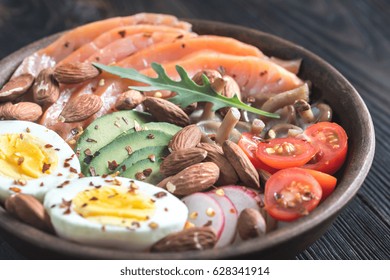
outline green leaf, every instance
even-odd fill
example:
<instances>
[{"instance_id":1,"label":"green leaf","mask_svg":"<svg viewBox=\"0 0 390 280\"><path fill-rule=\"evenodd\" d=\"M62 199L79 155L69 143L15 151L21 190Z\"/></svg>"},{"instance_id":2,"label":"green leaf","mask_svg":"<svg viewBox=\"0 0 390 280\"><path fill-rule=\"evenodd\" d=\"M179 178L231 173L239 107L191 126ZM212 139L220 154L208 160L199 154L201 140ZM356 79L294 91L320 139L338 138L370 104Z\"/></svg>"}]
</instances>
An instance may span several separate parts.
<instances>
[{"instance_id":1,"label":"green leaf","mask_svg":"<svg viewBox=\"0 0 390 280\"><path fill-rule=\"evenodd\" d=\"M272 118L280 118L278 114L266 112L241 102L236 94L232 98L228 98L219 94L213 90L207 77L203 74L203 85L198 85L189 77L184 68L176 64L176 70L182 80L175 81L168 77L164 69L160 64L152 63L151 65L154 71L158 74L158 78L152 78L144 75L132 68L124 68L116 66L108 66L94 62L93 65L109 73L119 76L119 77L129 79L146 84L145 86L130 86L129 88L136 90L143 91L168 90L176 93L176 95L168 100L181 107L184 108L195 102L212 102L214 111L224 107L233 107L264 116Z\"/></svg>"}]
</instances>

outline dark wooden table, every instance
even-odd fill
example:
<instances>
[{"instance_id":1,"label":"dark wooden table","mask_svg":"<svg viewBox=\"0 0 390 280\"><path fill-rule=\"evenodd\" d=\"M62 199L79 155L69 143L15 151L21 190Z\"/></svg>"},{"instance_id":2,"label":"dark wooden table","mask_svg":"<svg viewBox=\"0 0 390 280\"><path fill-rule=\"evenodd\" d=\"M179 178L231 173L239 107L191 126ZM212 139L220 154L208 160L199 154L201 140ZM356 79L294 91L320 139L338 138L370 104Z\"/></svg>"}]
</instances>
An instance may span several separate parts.
<instances>
[{"instance_id":1,"label":"dark wooden table","mask_svg":"<svg viewBox=\"0 0 390 280\"><path fill-rule=\"evenodd\" d=\"M295 259L390 259L390 222L389 218L390 184L390 128L390 0L352 0L342 1L332 0L290 1L234 0L130 0L66 0L0 0L0 59L23 46L42 37L85 23L112 16L133 14L139 12L151 12L170 13L182 18L194 18L221 21L246 26L277 35L303 46L326 60L335 67L352 82L366 103L373 117L377 138L376 155L371 170L365 182L355 198L341 214L323 237L299 254ZM23 255L16 251L2 239L0 231L0 259L24 259Z\"/></svg>"}]
</instances>

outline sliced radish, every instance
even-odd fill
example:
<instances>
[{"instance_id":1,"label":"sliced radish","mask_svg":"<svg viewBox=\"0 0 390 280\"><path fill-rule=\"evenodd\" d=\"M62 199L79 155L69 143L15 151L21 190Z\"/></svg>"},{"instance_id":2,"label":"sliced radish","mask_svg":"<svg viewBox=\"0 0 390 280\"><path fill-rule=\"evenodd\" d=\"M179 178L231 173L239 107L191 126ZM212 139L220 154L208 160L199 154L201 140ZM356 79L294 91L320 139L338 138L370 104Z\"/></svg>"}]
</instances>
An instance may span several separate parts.
<instances>
[{"instance_id":1,"label":"sliced radish","mask_svg":"<svg viewBox=\"0 0 390 280\"><path fill-rule=\"evenodd\" d=\"M189 212L188 217L188 221L199 227L207 225L211 226L214 230L218 238L220 237L224 228L225 222L225 216L223 211L221 207L217 201L209 195L202 193L194 193L183 198L182 199L183 203L188 207Z\"/></svg>"},{"instance_id":2,"label":"sliced radish","mask_svg":"<svg viewBox=\"0 0 390 280\"><path fill-rule=\"evenodd\" d=\"M225 223L224 228L218 241L215 247L223 247L232 243L234 240L236 233L236 229L238 218L238 214L236 208L230 199L225 195L220 195L214 192L207 192L206 194L210 196L218 202L222 209L224 213L225 219Z\"/></svg>"},{"instance_id":3,"label":"sliced radish","mask_svg":"<svg viewBox=\"0 0 390 280\"><path fill-rule=\"evenodd\" d=\"M221 195L225 195L229 198L236 208L238 216L244 208L252 208L260 210L261 208L259 205L261 201L259 194L255 191L246 187L234 185L230 185L228 186L224 186L212 191L214 193Z\"/></svg>"}]
</instances>

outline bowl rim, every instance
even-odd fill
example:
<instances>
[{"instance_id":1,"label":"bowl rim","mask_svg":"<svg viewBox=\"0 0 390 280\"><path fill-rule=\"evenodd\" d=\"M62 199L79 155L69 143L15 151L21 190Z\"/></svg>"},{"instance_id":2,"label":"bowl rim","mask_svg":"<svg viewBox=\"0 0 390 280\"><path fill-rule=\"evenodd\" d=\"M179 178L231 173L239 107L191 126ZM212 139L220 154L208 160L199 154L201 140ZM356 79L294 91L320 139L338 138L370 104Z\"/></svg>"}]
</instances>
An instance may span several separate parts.
<instances>
[{"instance_id":1,"label":"bowl rim","mask_svg":"<svg viewBox=\"0 0 390 280\"><path fill-rule=\"evenodd\" d=\"M89 246L75 243L41 231L21 222L9 215L0 204L0 228L6 232L32 245L56 254L65 255L77 258L98 259L212 259L233 258L266 250L300 235L307 231L316 227L328 219L334 219L339 212L347 205L358 191L370 169L374 156L375 144L373 123L367 107L357 91L345 77L331 65L315 54L299 45L271 34L247 27L221 22L193 19L183 19L193 24L195 28L210 26L217 29L227 29L237 32L243 32L252 34L258 37L265 37L288 48L298 51L322 66L326 70L337 76L348 90L352 101L356 108L362 115L366 116L366 121L361 124L367 133L362 135L362 140L365 144L359 152L365 154L361 161L365 163L359 169L349 170L349 174L353 179L347 182L341 181L342 187L338 186L333 194L322 203L311 214L268 234L261 239L249 240L238 245L202 251L192 251L177 253L166 253L130 252ZM56 39L63 31L36 41L22 48L2 59L0 65L9 65L1 71L10 75L23 58Z\"/></svg>"}]
</instances>

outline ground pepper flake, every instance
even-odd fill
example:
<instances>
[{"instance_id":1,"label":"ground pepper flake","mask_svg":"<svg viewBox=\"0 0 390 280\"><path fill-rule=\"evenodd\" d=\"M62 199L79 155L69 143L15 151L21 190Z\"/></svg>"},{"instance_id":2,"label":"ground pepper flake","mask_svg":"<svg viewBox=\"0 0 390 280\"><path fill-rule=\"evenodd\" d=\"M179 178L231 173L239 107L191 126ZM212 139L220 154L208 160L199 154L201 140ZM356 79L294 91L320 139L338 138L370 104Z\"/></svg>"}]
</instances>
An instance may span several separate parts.
<instances>
[{"instance_id":1,"label":"ground pepper flake","mask_svg":"<svg viewBox=\"0 0 390 280\"><path fill-rule=\"evenodd\" d=\"M123 39L126 35L126 30L120 30L122 31L118 31L118 33Z\"/></svg>"},{"instance_id":2,"label":"ground pepper flake","mask_svg":"<svg viewBox=\"0 0 390 280\"><path fill-rule=\"evenodd\" d=\"M19 157L17 163L19 165L21 165L24 161L24 157Z\"/></svg>"},{"instance_id":3,"label":"ground pepper flake","mask_svg":"<svg viewBox=\"0 0 390 280\"><path fill-rule=\"evenodd\" d=\"M130 147L129 145L125 147L126 152L127 150L128 155L131 155L133 151L131 147L131 145Z\"/></svg>"},{"instance_id":4,"label":"ground pepper flake","mask_svg":"<svg viewBox=\"0 0 390 280\"><path fill-rule=\"evenodd\" d=\"M77 169L76 169L72 167L69 168L70 172L77 174L78 173Z\"/></svg>"},{"instance_id":5,"label":"ground pepper flake","mask_svg":"<svg viewBox=\"0 0 390 280\"><path fill-rule=\"evenodd\" d=\"M86 142L93 143L97 143L97 141L96 140L91 138L87 138L86 141Z\"/></svg>"},{"instance_id":6,"label":"ground pepper flake","mask_svg":"<svg viewBox=\"0 0 390 280\"><path fill-rule=\"evenodd\" d=\"M16 187L11 187L8 189L16 193L21 193L22 191L20 188Z\"/></svg>"},{"instance_id":7,"label":"ground pepper flake","mask_svg":"<svg viewBox=\"0 0 390 280\"><path fill-rule=\"evenodd\" d=\"M167 193L162 191L160 192L159 192L153 195L157 198L161 198L167 196Z\"/></svg>"},{"instance_id":8,"label":"ground pepper flake","mask_svg":"<svg viewBox=\"0 0 390 280\"><path fill-rule=\"evenodd\" d=\"M153 134L148 134L147 137L149 139L155 139L155 135Z\"/></svg>"},{"instance_id":9,"label":"ground pepper flake","mask_svg":"<svg viewBox=\"0 0 390 280\"><path fill-rule=\"evenodd\" d=\"M153 230L158 228L158 224L154 222L152 222L147 225L152 229L153 229Z\"/></svg>"},{"instance_id":10,"label":"ground pepper flake","mask_svg":"<svg viewBox=\"0 0 390 280\"><path fill-rule=\"evenodd\" d=\"M42 173L44 173L50 169L51 165L51 164L44 163L42 167Z\"/></svg>"},{"instance_id":11,"label":"ground pepper flake","mask_svg":"<svg viewBox=\"0 0 390 280\"><path fill-rule=\"evenodd\" d=\"M135 175L135 176L137 180L141 180L142 181L146 179L146 177L144 173L142 172L137 172Z\"/></svg>"},{"instance_id":12,"label":"ground pepper flake","mask_svg":"<svg viewBox=\"0 0 390 280\"><path fill-rule=\"evenodd\" d=\"M155 162L156 160L156 156L153 154L152 154L148 156L148 158L151 162Z\"/></svg>"},{"instance_id":13,"label":"ground pepper flake","mask_svg":"<svg viewBox=\"0 0 390 280\"><path fill-rule=\"evenodd\" d=\"M112 161L108 161L108 169L112 171L113 171L120 165L114 160Z\"/></svg>"}]
</instances>

